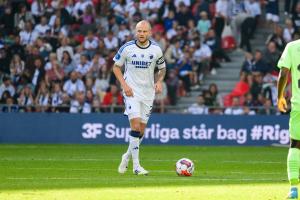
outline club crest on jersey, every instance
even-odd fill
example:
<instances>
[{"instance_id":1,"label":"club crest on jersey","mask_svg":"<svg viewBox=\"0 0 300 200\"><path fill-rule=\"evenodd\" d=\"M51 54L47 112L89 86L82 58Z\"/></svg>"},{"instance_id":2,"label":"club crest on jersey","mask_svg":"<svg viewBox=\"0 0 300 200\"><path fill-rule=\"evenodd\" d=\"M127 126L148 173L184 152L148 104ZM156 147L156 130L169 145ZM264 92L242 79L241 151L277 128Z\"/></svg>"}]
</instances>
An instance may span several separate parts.
<instances>
[{"instance_id":1,"label":"club crest on jersey","mask_svg":"<svg viewBox=\"0 0 300 200\"><path fill-rule=\"evenodd\" d=\"M150 54L149 57L150 60L152 60L154 56L153 54Z\"/></svg>"}]
</instances>

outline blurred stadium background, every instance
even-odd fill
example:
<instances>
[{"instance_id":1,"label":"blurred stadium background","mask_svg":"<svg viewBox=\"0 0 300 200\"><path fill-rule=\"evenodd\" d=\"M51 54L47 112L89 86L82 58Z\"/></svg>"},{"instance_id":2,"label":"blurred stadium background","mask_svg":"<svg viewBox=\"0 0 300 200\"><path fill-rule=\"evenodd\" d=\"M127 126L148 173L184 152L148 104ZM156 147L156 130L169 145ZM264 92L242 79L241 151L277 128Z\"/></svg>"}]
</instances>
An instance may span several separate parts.
<instances>
[{"instance_id":1,"label":"blurred stadium background","mask_svg":"<svg viewBox=\"0 0 300 200\"><path fill-rule=\"evenodd\" d=\"M76 0L0 0L0 172L0 199L51 199L132 199L132 195L144 199L182 199L186 197L193 199L282 199L286 190L285 162L288 144L288 114L279 113L276 106L277 91L276 86L278 71L276 64L286 44L299 38L300 16L300 5L297 0L286 1L270 0ZM154 111L147 129L141 156L153 175L146 177L119 176L116 170L121 153L125 148L129 129L127 118L122 116L123 101L119 84L111 71L114 56L119 47L134 38L134 26L141 19L149 19L153 28L153 40L157 42L163 51L167 65L167 71L162 94L156 96ZM189 157L197 164L195 177L178 179L173 172L173 166L180 157ZM292 92L288 89L288 100ZM115 193L110 189L116 189L119 193ZM156 190L160 196L154 196Z\"/></svg>"}]
</instances>

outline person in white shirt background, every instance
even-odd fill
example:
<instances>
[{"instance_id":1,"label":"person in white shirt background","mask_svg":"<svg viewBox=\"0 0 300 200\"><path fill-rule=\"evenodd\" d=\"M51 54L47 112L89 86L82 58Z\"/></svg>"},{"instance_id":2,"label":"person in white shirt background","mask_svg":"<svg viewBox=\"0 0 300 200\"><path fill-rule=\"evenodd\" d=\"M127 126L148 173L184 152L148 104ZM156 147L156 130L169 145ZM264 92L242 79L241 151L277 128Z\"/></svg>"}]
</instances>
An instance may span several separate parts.
<instances>
[{"instance_id":1,"label":"person in white shirt background","mask_svg":"<svg viewBox=\"0 0 300 200\"><path fill-rule=\"evenodd\" d=\"M198 115L205 114L209 114L209 110L207 106L205 104L205 100L203 95L199 95L197 98L197 102L191 105L187 110L188 113Z\"/></svg>"}]
</instances>

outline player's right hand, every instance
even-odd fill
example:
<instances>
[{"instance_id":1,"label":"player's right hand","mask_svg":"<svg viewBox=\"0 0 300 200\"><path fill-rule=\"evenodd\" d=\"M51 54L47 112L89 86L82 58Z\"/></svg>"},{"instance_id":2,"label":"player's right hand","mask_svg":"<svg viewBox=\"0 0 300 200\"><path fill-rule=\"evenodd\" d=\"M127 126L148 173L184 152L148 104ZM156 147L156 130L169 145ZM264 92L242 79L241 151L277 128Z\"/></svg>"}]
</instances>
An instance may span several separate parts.
<instances>
[{"instance_id":1,"label":"player's right hand","mask_svg":"<svg viewBox=\"0 0 300 200\"><path fill-rule=\"evenodd\" d=\"M286 99L283 97L281 97L278 99L277 106L280 112L286 112L287 110L287 106Z\"/></svg>"},{"instance_id":2,"label":"player's right hand","mask_svg":"<svg viewBox=\"0 0 300 200\"><path fill-rule=\"evenodd\" d=\"M133 92L132 88L125 83L122 88L123 88L123 90L126 96L129 97L133 97Z\"/></svg>"}]
</instances>

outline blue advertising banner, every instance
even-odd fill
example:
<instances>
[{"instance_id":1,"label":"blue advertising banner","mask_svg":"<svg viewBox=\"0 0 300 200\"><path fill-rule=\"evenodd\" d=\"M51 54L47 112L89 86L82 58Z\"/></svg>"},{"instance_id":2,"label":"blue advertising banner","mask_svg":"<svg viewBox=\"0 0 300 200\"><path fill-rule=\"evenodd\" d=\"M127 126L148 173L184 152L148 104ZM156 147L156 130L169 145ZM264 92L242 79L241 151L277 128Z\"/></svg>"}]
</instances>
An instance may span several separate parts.
<instances>
[{"instance_id":1,"label":"blue advertising banner","mask_svg":"<svg viewBox=\"0 0 300 200\"><path fill-rule=\"evenodd\" d=\"M148 144L196 145L285 145L289 143L288 120L288 116L239 116L191 115L169 114L153 114L146 129L143 143ZM0 113L0 143L57 143L122 144L128 142L130 129L127 117L121 114L74 114L62 113L58 114L54 113Z\"/></svg>"}]
</instances>

